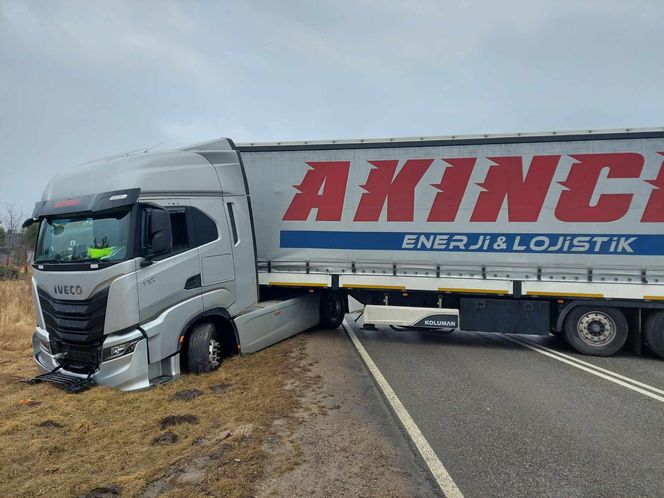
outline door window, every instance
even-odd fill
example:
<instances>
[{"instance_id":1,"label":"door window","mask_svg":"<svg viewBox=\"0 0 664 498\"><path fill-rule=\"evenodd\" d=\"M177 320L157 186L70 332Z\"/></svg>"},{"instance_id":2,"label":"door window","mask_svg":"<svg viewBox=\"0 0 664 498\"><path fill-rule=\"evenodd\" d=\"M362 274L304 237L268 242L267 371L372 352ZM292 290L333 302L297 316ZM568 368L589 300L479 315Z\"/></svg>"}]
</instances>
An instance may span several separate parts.
<instances>
[{"instance_id":1,"label":"door window","mask_svg":"<svg viewBox=\"0 0 664 498\"><path fill-rule=\"evenodd\" d=\"M171 253L176 253L184 251L190 248L186 211L183 209L181 210L169 210L172 230L172 248Z\"/></svg>"},{"instance_id":2,"label":"door window","mask_svg":"<svg viewBox=\"0 0 664 498\"><path fill-rule=\"evenodd\" d=\"M203 212L196 208L191 208L194 230L196 242L196 246L200 246L216 240L218 237L217 227L215 222Z\"/></svg>"},{"instance_id":3,"label":"door window","mask_svg":"<svg viewBox=\"0 0 664 498\"><path fill-rule=\"evenodd\" d=\"M173 207L166 208L170 216L172 235L172 249L167 253L159 256L153 259L158 260L167 258L177 254L213 241L219 238L217 227L215 221L197 208L187 207ZM145 226L143 232L146 233Z\"/></svg>"}]
</instances>

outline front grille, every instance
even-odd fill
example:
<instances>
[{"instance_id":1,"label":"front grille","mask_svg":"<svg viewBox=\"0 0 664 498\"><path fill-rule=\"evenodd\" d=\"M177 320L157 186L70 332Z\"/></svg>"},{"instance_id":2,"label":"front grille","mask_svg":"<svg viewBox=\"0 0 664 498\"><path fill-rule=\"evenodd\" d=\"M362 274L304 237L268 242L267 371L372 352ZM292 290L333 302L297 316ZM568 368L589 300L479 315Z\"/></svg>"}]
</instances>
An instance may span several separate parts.
<instances>
[{"instance_id":1,"label":"front grille","mask_svg":"<svg viewBox=\"0 0 664 498\"><path fill-rule=\"evenodd\" d=\"M67 368L76 371L88 371L96 369L99 365L101 349L104 337L104 325L108 293L108 287L92 296L89 300L81 301L61 300L53 298L44 289L38 289L38 295L46 328L49 333L51 347L53 354L63 353L61 364Z\"/></svg>"}]
</instances>

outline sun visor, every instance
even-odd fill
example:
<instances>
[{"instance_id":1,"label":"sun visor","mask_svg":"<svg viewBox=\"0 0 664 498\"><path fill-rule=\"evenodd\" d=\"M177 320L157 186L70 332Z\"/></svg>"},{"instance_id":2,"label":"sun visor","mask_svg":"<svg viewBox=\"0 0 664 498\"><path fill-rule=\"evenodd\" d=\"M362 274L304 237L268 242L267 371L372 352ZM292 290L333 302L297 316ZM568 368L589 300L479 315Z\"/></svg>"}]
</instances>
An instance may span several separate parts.
<instances>
[{"instance_id":1,"label":"sun visor","mask_svg":"<svg viewBox=\"0 0 664 498\"><path fill-rule=\"evenodd\" d=\"M33 221L48 216L64 214L94 213L131 205L137 202L140 192L140 188L129 189L72 197L65 199L51 200L41 201L36 203L32 216Z\"/></svg>"}]
</instances>

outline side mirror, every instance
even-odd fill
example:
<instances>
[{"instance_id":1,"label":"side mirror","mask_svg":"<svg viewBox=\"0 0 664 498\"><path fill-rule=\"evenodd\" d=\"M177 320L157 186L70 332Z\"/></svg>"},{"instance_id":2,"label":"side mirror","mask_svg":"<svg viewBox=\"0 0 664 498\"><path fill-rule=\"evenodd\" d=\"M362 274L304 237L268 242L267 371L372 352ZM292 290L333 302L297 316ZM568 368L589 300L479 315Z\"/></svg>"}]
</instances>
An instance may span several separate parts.
<instances>
[{"instance_id":1,"label":"side mirror","mask_svg":"<svg viewBox=\"0 0 664 498\"><path fill-rule=\"evenodd\" d=\"M148 241L150 248L149 256L157 256L169 252L172 246L172 231L169 212L164 209L153 207L151 211L148 230L149 234Z\"/></svg>"},{"instance_id":2,"label":"side mirror","mask_svg":"<svg viewBox=\"0 0 664 498\"><path fill-rule=\"evenodd\" d=\"M22 227L23 229L27 228L37 221L39 220L32 218L28 218L23 222Z\"/></svg>"}]
</instances>

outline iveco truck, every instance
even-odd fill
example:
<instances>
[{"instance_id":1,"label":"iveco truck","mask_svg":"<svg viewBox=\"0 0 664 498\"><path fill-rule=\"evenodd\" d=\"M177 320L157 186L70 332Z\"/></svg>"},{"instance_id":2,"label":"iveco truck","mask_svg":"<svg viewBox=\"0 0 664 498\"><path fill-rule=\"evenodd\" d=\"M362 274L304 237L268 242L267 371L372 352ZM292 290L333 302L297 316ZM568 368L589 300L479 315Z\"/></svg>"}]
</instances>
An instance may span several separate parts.
<instances>
[{"instance_id":1,"label":"iveco truck","mask_svg":"<svg viewBox=\"0 0 664 498\"><path fill-rule=\"evenodd\" d=\"M637 349L644 345L664 357L664 129L559 133L235 144L228 138L174 150L119 155L64 171L52 179L27 223L41 223L31 276L37 325L33 340L34 356L44 380L62 384L73 390L95 383L132 391L174 378L182 372L203 373L217 368L226 354L253 352L313 326L338 328L348 307L348 295L365 305L365 327L388 325L450 331L456 329L562 336L577 352L609 356L629 343Z\"/></svg>"}]
</instances>

